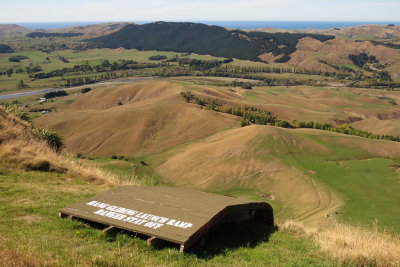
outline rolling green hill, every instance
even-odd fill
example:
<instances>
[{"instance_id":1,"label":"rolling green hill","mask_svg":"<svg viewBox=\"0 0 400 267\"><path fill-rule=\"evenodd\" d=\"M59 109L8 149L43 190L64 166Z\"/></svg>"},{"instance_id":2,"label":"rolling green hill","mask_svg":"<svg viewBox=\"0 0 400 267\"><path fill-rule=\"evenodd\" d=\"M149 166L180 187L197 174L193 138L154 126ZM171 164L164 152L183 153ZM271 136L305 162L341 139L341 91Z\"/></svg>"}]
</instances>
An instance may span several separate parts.
<instances>
[{"instance_id":1,"label":"rolling green hill","mask_svg":"<svg viewBox=\"0 0 400 267\"><path fill-rule=\"evenodd\" d=\"M386 266L400 263L400 240L398 236L399 171L400 143L351 136L313 129L288 129L262 125L240 127L237 116L220 113L187 101L180 93L190 90L197 95L219 98L231 103L245 103L252 100L245 89L207 85L168 79L159 79L131 84L101 85L84 94L72 90L69 96L61 97L42 105L30 102L31 107L50 108L51 112L35 120L35 125L56 130L65 138L66 149L63 154L52 151L37 134L31 124L8 115L13 109L0 110L0 215L2 236L0 243L0 266L45 266L88 266L189 266L334 266L340 264L355 266ZM266 201L273 206L278 229L266 236L254 228L233 235L226 229L212 237L209 248L196 250L184 255L170 248L157 251L147 247L145 240L135 239L120 233L109 236L84 223L59 219L56 215L59 209L78 200L125 183L154 185L165 183L260 201ZM294 96L300 92L318 99L331 96L317 89L294 88L286 94ZM255 87L254 91L262 96L265 89L271 96L284 92L283 88L262 89ZM393 234L384 233L382 227L389 227ZM376 231L368 226L376 221ZM97 165L114 175L93 167ZM247 238L253 235L257 238L249 242ZM77 154L73 159L68 151ZM353 225L366 225L362 229ZM304 226L292 219L303 222Z\"/></svg>"},{"instance_id":2,"label":"rolling green hill","mask_svg":"<svg viewBox=\"0 0 400 267\"><path fill-rule=\"evenodd\" d=\"M141 50L159 50L205 54L209 54L214 56L227 57L250 60L259 60L258 56L264 53L272 52L276 55L288 55L292 53L296 50L296 45L299 39L309 36L320 41L325 41L335 38L332 36L309 34L270 33L258 32L246 32L239 30L235 30L231 31L221 27L195 23L156 22L142 25L128 25L118 31L111 34L88 40L100 44L104 47L111 48L123 47L129 49L135 48ZM289 61L290 57L284 57Z\"/></svg>"},{"instance_id":3,"label":"rolling green hill","mask_svg":"<svg viewBox=\"0 0 400 267\"><path fill-rule=\"evenodd\" d=\"M265 192L275 196L272 202L278 219L294 218L309 222L324 221L326 215L331 214L349 221L370 225L374 222L375 218L379 219L379 226L392 228L396 232L400 231L397 222L399 211L395 206L400 202L396 192L400 189L398 182L397 166L400 156L400 143L381 141L310 129L285 129L274 127L254 125L240 128L239 117L211 110L209 108L186 102L180 93L189 90L201 99L212 99L216 102L223 102L238 106L253 105L272 111L275 116L291 121L318 121L331 117L332 121L345 115L340 106L350 114L358 113L360 117L382 116L387 111L393 112L385 101L358 95L359 91L303 87L255 87L251 90L226 88L192 83L161 79L130 84L97 88L86 94L73 94L42 105L38 104L32 108L45 108L54 111L36 119L35 124L59 132L65 139L67 149L71 152L97 157L110 157L114 154L140 158L150 165L161 178L177 185L212 191L243 189L250 190L249 197L257 197ZM128 167L126 176L132 175L132 167ZM386 204L390 198L394 206ZM363 210L364 206L371 206L368 211ZM358 186L364 182L363 190Z\"/></svg>"}]
</instances>

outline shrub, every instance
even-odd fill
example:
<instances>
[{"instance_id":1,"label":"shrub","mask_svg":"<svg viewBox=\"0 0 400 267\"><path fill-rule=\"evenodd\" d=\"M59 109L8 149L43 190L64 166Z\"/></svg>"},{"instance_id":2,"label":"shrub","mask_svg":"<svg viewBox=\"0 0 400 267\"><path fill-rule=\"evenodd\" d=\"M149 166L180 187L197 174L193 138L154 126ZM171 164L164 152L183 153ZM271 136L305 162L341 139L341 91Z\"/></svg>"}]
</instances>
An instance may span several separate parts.
<instances>
[{"instance_id":1,"label":"shrub","mask_svg":"<svg viewBox=\"0 0 400 267\"><path fill-rule=\"evenodd\" d=\"M18 63L22 60L28 59L28 57L19 55L15 55L17 56L12 56L7 59L11 62L16 62Z\"/></svg>"},{"instance_id":2,"label":"shrub","mask_svg":"<svg viewBox=\"0 0 400 267\"><path fill-rule=\"evenodd\" d=\"M226 64L230 63L234 61L233 58L229 58L224 60L223 59L222 63Z\"/></svg>"},{"instance_id":3,"label":"shrub","mask_svg":"<svg viewBox=\"0 0 400 267\"><path fill-rule=\"evenodd\" d=\"M250 122L248 120L244 119L242 119L241 122L241 127L245 127L250 125Z\"/></svg>"},{"instance_id":4,"label":"shrub","mask_svg":"<svg viewBox=\"0 0 400 267\"><path fill-rule=\"evenodd\" d=\"M51 92L44 94L44 98L50 99L51 98L59 97L63 96L67 96L69 94L64 90L61 90L57 91Z\"/></svg>"},{"instance_id":5,"label":"shrub","mask_svg":"<svg viewBox=\"0 0 400 267\"><path fill-rule=\"evenodd\" d=\"M10 102L6 104L4 104L2 105L7 113L12 114L25 121L31 121L31 120L28 113L17 105L18 104Z\"/></svg>"},{"instance_id":6,"label":"shrub","mask_svg":"<svg viewBox=\"0 0 400 267\"><path fill-rule=\"evenodd\" d=\"M82 94L85 94L91 91L92 91L92 89L88 87L87 88L83 88L81 91Z\"/></svg>"},{"instance_id":7,"label":"shrub","mask_svg":"<svg viewBox=\"0 0 400 267\"><path fill-rule=\"evenodd\" d=\"M241 88L249 90L252 90L252 85L249 83L244 83L241 87Z\"/></svg>"},{"instance_id":8,"label":"shrub","mask_svg":"<svg viewBox=\"0 0 400 267\"><path fill-rule=\"evenodd\" d=\"M57 152L60 152L64 145L62 137L57 134L56 132L44 129L38 129L37 131L42 138L46 141L51 148Z\"/></svg>"},{"instance_id":9,"label":"shrub","mask_svg":"<svg viewBox=\"0 0 400 267\"><path fill-rule=\"evenodd\" d=\"M150 55L149 60L155 61L168 59L167 58L167 56L161 55L153 55L155 56L151 56Z\"/></svg>"},{"instance_id":10,"label":"shrub","mask_svg":"<svg viewBox=\"0 0 400 267\"><path fill-rule=\"evenodd\" d=\"M91 88L85 88L81 90L81 93L84 94L91 91Z\"/></svg>"},{"instance_id":11,"label":"shrub","mask_svg":"<svg viewBox=\"0 0 400 267\"><path fill-rule=\"evenodd\" d=\"M190 102L194 97L194 95L189 91L185 92L181 92L181 95L185 98L187 102Z\"/></svg>"},{"instance_id":12,"label":"shrub","mask_svg":"<svg viewBox=\"0 0 400 267\"><path fill-rule=\"evenodd\" d=\"M76 158L81 159L85 159L85 156L81 153L77 153Z\"/></svg>"},{"instance_id":13,"label":"shrub","mask_svg":"<svg viewBox=\"0 0 400 267\"><path fill-rule=\"evenodd\" d=\"M111 158L112 159L116 159L119 158L115 155L112 155Z\"/></svg>"},{"instance_id":14,"label":"shrub","mask_svg":"<svg viewBox=\"0 0 400 267\"><path fill-rule=\"evenodd\" d=\"M0 44L0 53L12 53L14 52L12 48L10 46L2 44Z\"/></svg>"}]
</instances>

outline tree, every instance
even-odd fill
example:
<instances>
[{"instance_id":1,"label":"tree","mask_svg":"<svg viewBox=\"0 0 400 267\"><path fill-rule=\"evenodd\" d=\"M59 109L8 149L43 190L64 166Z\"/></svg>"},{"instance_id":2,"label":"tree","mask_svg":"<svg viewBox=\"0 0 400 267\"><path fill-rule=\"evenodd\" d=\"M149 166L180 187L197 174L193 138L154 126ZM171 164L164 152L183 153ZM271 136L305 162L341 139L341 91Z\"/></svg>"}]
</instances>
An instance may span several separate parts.
<instances>
[{"instance_id":1,"label":"tree","mask_svg":"<svg viewBox=\"0 0 400 267\"><path fill-rule=\"evenodd\" d=\"M20 80L17 85L16 84L17 89L21 89L26 87L26 86L23 81L24 80Z\"/></svg>"},{"instance_id":2,"label":"tree","mask_svg":"<svg viewBox=\"0 0 400 267\"><path fill-rule=\"evenodd\" d=\"M106 68L110 66L111 65L109 61L109 59L108 61L107 59L103 61L101 65Z\"/></svg>"},{"instance_id":3,"label":"tree","mask_svg":"<svg viewBox=\"0 0 400 267\"><path fill-rule=\"evenodd\" d=\"M8 69L7 69L6 73L8 77L12 77L11 76L14 72L15 71L11 68L10 68Z\"/></svg>"}]
</instances>

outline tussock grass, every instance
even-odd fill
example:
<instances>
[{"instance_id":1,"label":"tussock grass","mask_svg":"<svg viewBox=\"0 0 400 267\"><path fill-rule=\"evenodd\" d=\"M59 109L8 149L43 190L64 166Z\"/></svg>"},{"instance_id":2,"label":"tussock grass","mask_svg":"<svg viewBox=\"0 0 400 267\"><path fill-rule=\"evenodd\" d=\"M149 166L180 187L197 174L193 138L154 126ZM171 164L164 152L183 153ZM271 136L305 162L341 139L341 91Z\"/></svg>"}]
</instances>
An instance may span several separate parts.
<instances>
[{"instance_id":1,"label":"tussock grass","mask_svg":"<svg viewBox=\"0 0 400 267\"><path fill-rule=\"evenodd\" d=\"M4 108L0 107L0 162L10 166L25 170L31 170L64 173L74 177L80 177L92 182L97 182L112 185L116 185L118 181L115 176L108 174L93 166L89 166L82 162L78 162L73 160L67 156L60 153L56 153L34 130L31 124L20 119L6 112Z\"/></svg>"},{"instance_id":2,"label":"tussock grass","mask_svg":"<svg viewBox=\"0 0 400 267\"><path fill-rule=\"evenodd\" d=\"M0 266L3 267L32 267L41 266L37 262L35 258L31 255L24 254L12 249L7 248L0 240Z\"/></svg>"},{"instance_id":3,"label":"tussock grass","mask_svg":"<svg viewBox=\"0 0 400 267\"><path fill-rule=\"evenodd\" d=\"M338 262L343 265L370 266L400 266L400 237L378 231L377 228L373 229L358 227L332 221L322 224L314 228L307 227L296 221L288 220L280 226L281 230L287 233L303 236L307 236L316 241L324 251L328 252L338 259Z\"/></svg>"}]
</instances>

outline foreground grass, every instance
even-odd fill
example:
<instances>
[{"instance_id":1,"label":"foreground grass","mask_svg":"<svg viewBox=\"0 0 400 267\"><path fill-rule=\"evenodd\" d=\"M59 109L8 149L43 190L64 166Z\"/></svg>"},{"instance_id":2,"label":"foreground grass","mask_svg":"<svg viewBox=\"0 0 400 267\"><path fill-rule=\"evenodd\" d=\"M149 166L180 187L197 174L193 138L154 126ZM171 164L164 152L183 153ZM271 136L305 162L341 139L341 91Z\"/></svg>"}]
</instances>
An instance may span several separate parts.
<instances>
[{"instance_id":1,"label":"foreground grass","mask_svg":"<svg viewBox=\"0 0 400 267\"><path fill-rule=\"evenodd\" d=\"M268 241L253 244L246 244L210 253L205 252L198 254L180 254L177 249L171 248L160 250L155 250L147 246L145 240L133 238L126 234L118 234L114 236L106 236L100 231L89 227L83 223L58 218L58 210L81 199L109 189L103 184L95 184L76 178L71 178L62 174L54 174L39 172L25 172L5 169L0 166L0 266L132 266L187 266L192 265L221 266L225 265L240 266L333 266L335 261L330 257L321 252L318 247L307 238L296 238L288 234L278 231L271 234Z\"/></svg>"},{"instance_id":2,"label":"foreground grass","mask_svg":"<svg viewBox=\"0 0 400 267\"><path fill-rule=\"evenodd\" d=\"M360 227L356 227L348 224L338 223L335 221L329 221L316 227L306 227L298 222L289 220L281 225L282 231L300 236L307 236L313 239L320 244L322 250L326 251L335 256L341 265L350 266L400 266L400 237L378 231L378 229L368 229Z\"/></svg>"}]
</instances>

